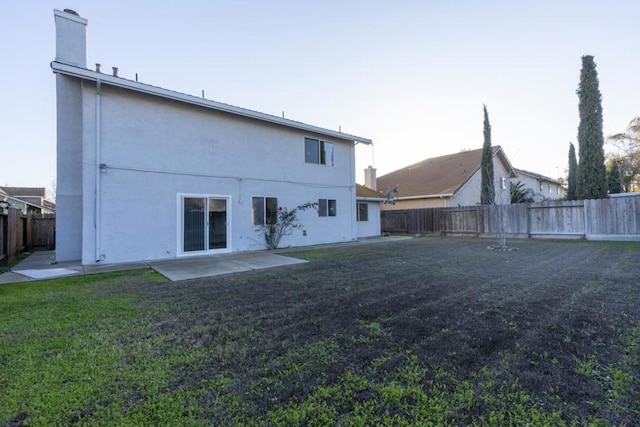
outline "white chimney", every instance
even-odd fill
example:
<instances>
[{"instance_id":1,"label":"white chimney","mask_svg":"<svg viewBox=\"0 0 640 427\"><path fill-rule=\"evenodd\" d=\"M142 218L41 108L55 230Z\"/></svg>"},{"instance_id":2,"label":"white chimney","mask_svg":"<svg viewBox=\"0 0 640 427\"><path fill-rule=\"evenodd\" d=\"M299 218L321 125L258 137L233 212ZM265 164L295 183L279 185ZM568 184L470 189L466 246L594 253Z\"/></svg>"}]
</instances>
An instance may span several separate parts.
<instances>
[{"instance_id":1,"label":"white chimney","mask_svg":"<svg viewBox=\"0 0 640 427\"><path fill-rule=\"evenodd\" d=\"M78 15L75 11L68 9L62 11L54 9L54 17L56 29L56 61L67 64L86 68L86 33L88 21Z\"/></svg>"},{"instance_id":2,"label":"white chimney","mask_svg":"<svg viewBox=\"0 0 640 427\"><path fill-rule=\"evenodd\" d=\"M367 169L364 170L365 174L365 186L371 189L376 190L377 190L377 186L376 169L369 165Z\"/></svg>"}]
</instances>

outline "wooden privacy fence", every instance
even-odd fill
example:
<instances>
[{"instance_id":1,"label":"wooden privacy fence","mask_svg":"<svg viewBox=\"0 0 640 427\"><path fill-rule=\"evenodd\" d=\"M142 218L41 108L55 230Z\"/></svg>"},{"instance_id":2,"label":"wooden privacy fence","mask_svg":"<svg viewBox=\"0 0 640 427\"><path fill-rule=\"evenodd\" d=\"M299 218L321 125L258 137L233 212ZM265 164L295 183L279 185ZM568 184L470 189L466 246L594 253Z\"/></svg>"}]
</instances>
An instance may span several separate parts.
<instances>
[{"instance_id":1,"label":"wooden privacy fence","mask_svg":"<svg viewBox=\"0 0 640 427\"><path fill-rule=\"evenodd\" d=\"M640 240L640 197L633 196L606 199L573 201L553 201L531 204L523 204L419 209L388 211L382 211L381 225L383 232L419 233L424 234L432 233L486 235L496 235L498 228L496 209L502 209L504 219L504 232L510 237L575 237L591 239L626 240Z\"/></svg>"},{"instance_id":2,"label":"wooden privacy fence","mask_svg":"<svg viewBox=\"0 0 640 427\"><path fill-rule=\"evenodd\" d=\"M55 215L51 214L37 214L29 213L25 215L19 210L9 208L3 214L0 210L0 262L9 262L15 259L17 255L24 251L30 251L36 249L53 249L55 246Z\"/></svg>"}]
</instances>

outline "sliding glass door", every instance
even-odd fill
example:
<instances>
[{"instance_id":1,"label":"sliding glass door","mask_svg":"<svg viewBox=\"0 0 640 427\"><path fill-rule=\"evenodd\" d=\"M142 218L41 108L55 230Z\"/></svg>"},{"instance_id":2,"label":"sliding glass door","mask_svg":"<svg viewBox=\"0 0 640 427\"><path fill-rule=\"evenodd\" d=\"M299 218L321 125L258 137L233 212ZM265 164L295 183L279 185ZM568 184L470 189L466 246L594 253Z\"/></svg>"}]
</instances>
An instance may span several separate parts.
<instances>
[{"instance_id":1,"label":"sliding glass door","mask_svg":"<svg viewBox=\"0 0 640 427\"><path fill-rule=\"evenodd\" d=\"M228 221L228 197L223 197L180 196L181 208L181 245L180 252L184 254L203 253L229 250L228 241L229 236Z\"/></svg>"}]
</instances>

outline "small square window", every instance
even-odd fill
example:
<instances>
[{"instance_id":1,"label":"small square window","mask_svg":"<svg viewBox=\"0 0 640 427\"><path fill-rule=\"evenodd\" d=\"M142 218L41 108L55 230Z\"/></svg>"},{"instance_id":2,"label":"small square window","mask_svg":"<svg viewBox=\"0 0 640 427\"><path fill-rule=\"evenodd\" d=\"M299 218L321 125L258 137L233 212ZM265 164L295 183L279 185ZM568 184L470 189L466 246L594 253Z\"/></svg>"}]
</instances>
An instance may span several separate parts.
<instances>
[{"instance_id":1,"label":"small square window","mask_svg":"<svg viewBox=\"0 0 640 427\"><path fill-rule=\"evenodd\" d=\"M313 139L309 138L305 138L305 163L312 163L319 164L319 149L320 145L318 140Z\"/></svg>"},{"instance_id":2,"label":"small square window","mask_svg":"<svg viewBox=\"0 0 640 427\"><path fill-rule=\"evenodd\" d=\"M277 222L278 205L277 198L266 197L252 197L252 225L259 225L272 224Z\"/></svg>"},{"instance_id":3,"label":"small square window","mask_svg":"<svg viewBox=\"0 0 640 427\"><path fill-rule=\"evenodd\" d=\"M358 203L357 206L357 221L368 221L368 204L366 203Z\"/></svg>"},{"instance_id":4,"label":"small square window","mask_svg":"<svg viewBox=\"0 0 640 427\"><path fill-rule=\"evenodd\" d=\"M307 163L320 164L332 166L334 165L334 152L333 143L310 138L305 138L305 162Z\"/></svg>"},{"instance_id":5,"label":"small square window","mask_svg":"<svg viewBox=\"0 0 640 427\"><path fill-rule=\"evenodd\" d=\"M318 214L320 217L333 216L337 216L337 201L329 199L318 199Z\"/></svg>"},{"instance_id":6,"label":"small square window","mask_svg":"<svg viewBox=\"0 0 640 427\"><path fill-rule=\"evenodd\" d=\"M337 214L337 209L336 200L327 200L328 212L328 216L336 216Z\"/></svg>"}]
</instances>

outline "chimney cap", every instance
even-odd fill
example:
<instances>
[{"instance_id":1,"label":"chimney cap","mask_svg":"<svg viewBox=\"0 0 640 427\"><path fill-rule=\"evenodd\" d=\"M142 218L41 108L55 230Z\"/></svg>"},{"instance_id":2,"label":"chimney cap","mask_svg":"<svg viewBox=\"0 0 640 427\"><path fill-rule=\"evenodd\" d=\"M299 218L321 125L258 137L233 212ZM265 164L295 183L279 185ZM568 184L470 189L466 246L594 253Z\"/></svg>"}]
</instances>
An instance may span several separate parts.
<instances>
[{"instance_id":1,"label":"chimney cap","mask_svg":"<svg viewBox=\"0 0 640 427\"><path fill-rule=\"evenodd\" d=\"M70 14L80 17L80 15L75 11L71 9L64 9L63 11Z\"/></svg>"}]
</instances>

